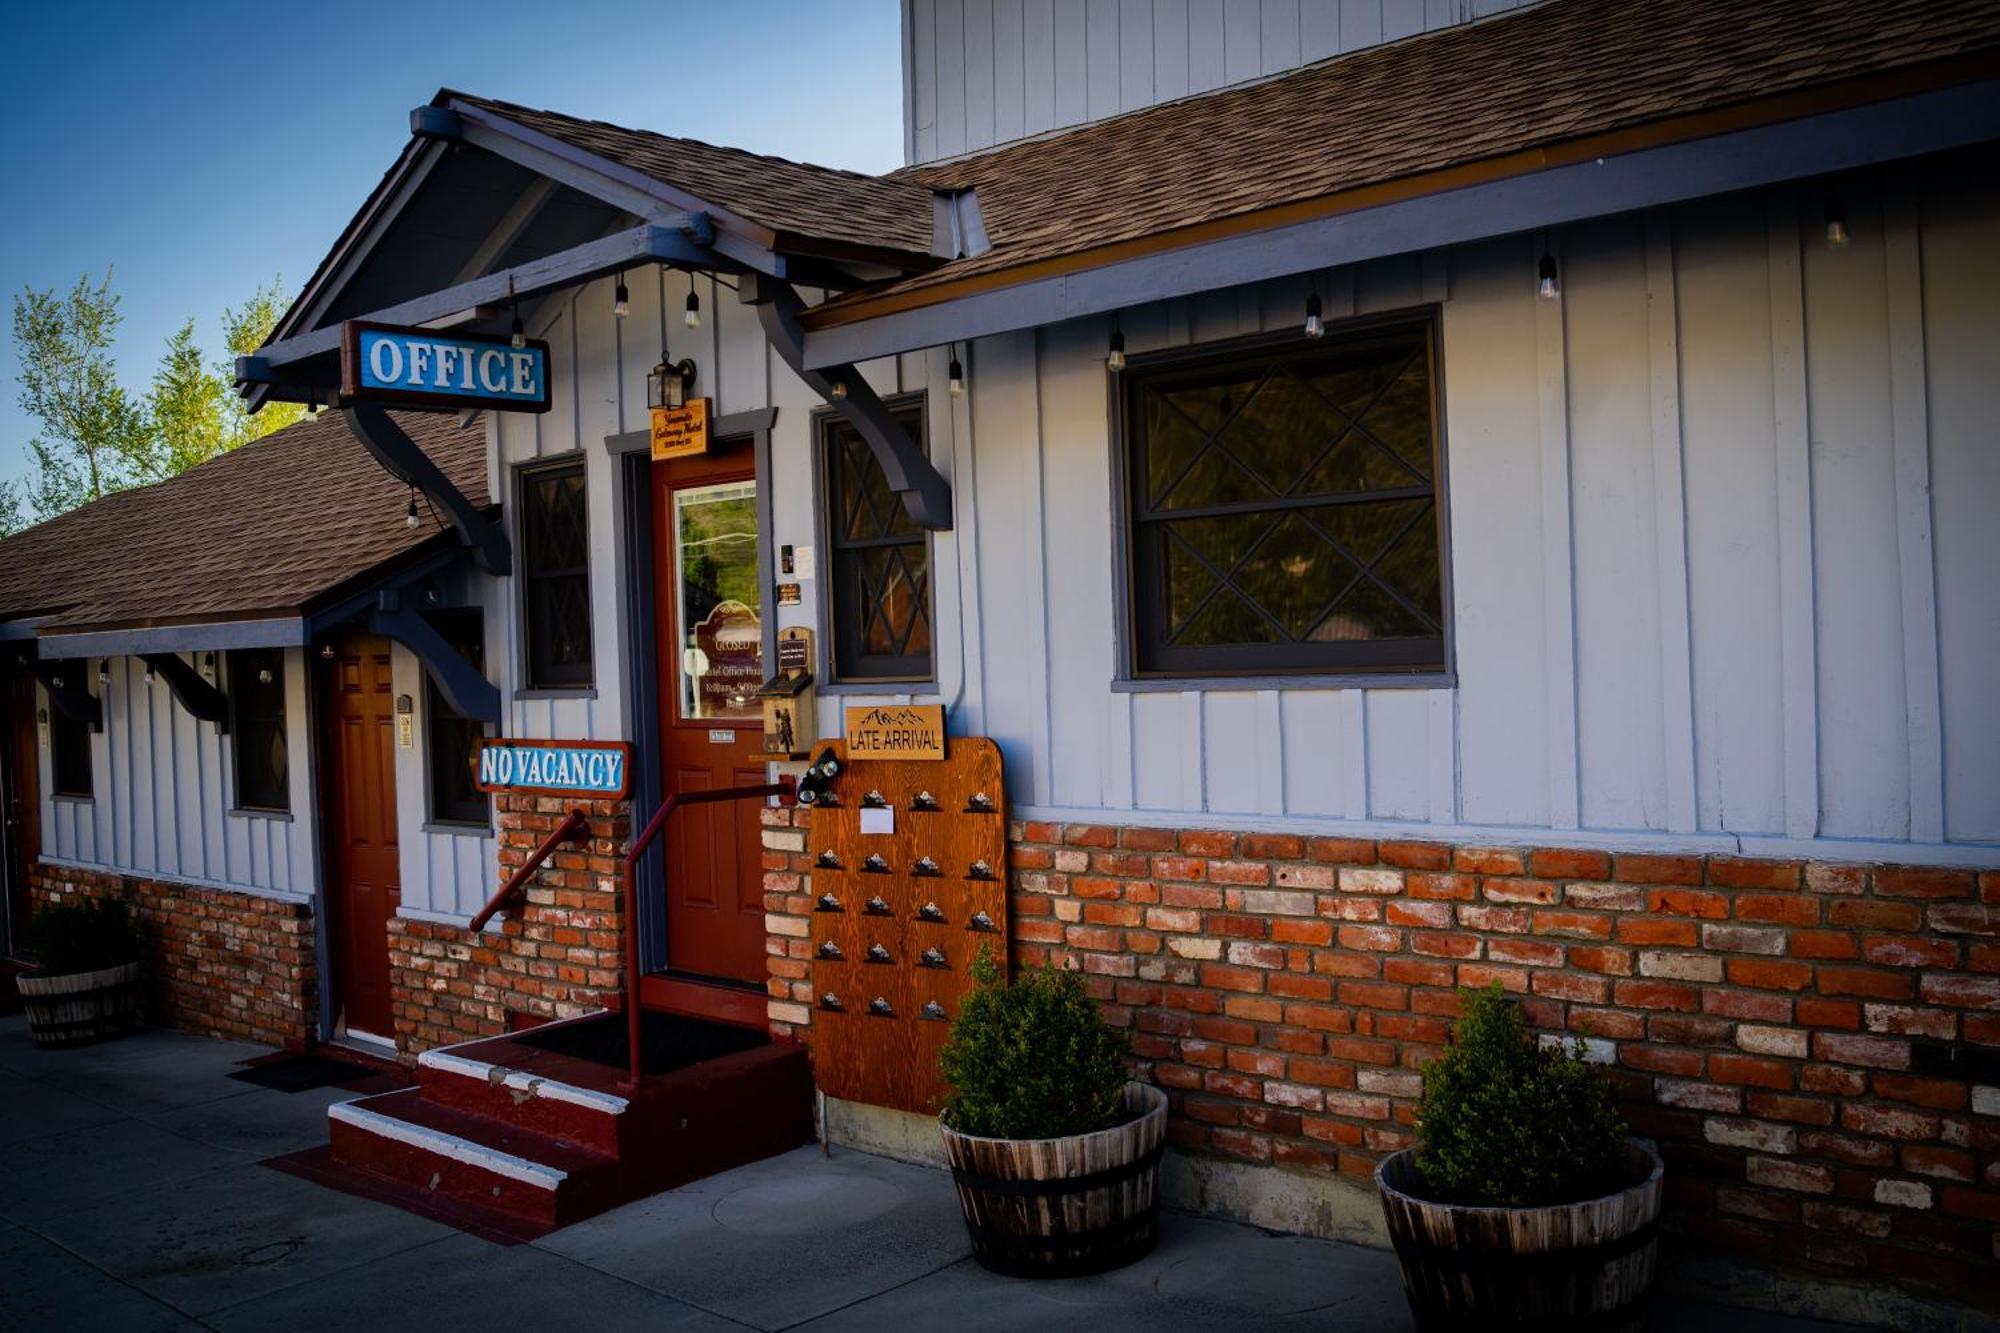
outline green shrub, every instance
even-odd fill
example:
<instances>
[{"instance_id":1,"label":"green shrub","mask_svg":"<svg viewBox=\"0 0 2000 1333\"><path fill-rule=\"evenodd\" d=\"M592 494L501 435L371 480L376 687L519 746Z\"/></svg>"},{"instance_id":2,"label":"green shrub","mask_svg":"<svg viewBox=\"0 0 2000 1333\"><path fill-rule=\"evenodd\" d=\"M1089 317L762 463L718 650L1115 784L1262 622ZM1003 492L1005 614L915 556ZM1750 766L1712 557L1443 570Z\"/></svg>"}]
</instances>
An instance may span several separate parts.
<instances>
[{"instance_id":1,"label":"green shrub","mask_svg":"<svg viewBox=\"0 0 2000 1333\"><path fill-rule=\"evenodd\" d=\"M138 956L137 938L125 902L113 899L80 899L40 908L28 917L24 943L44 974L56 976L93 971L133 962Z\"/></svg>"},{"instance_id":2,"label":"green shrub","mask_svg":"<svg viewBox=\"0 0 2000 1333\"><path fill-rule=\"evenodd\" d=\"M945 1123L960 1134L1013 1139L1051 1138L1099 1131L1125 1121L1121 1094L1128 1077L1124 1063L1129 1049L1125 1035L1107 1025L1077 973L1046 966L1025 972L1009 986L985 947L972 964L976 988L966 999L939 1061L953 1092L942 1111Z\"/></svg>"},{"instance_id":3,"label":"green shrub","mask_svg":"<svg viewBox=\"0 0 2000 1333\"><path fill-rule=\"evenodd\" d=\"M1582 1059L1582 1042L1538 1044L1528 1034L1521 1010L1496 984L1484 991L1465 991L1465 1005L1447 1052L1425 1066L1417 1119L1421 1140L1414 1160L1427 1191L1436 1201L1485 1206L1538 1206L1603 1196L1633 1183L1625 1177L1626 1127L1614 1107L1610 1087L1599 1070Z\"/></svg>"}]
</instances>

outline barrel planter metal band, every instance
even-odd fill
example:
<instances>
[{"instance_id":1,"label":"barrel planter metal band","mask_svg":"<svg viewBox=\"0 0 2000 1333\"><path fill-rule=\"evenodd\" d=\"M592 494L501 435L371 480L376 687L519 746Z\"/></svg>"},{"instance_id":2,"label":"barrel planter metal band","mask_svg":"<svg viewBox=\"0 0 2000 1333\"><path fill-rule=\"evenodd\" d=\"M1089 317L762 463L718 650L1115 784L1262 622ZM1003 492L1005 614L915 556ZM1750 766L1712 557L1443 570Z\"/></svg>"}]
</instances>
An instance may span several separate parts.
<instances>
[{"instance_id":1,"label":"barrel planter metal band","mask_svg":"<svg viewBox=\"0 0 2000 1333\"><path fill-rule=\"evenodd\" d=\"M35 1045L46 1048L81 1046L124 1034L137 1019L139 966L136 962L89 972L50 976L26 973L15 978Z\"/></svg>"},{"instance_id":2,"label":"barrel planter metal band","mask_svg":"<svg viewBox=\"0 0 2000 1333\"><path fill-rule=\"evenodd\" d=\"M977 1261L993 1271L1023 1277L1066 1277L1106 1271L1132 1262L1150 1251L1157 1240L1160 1163L1165 1141L1166 1097L1158 1088L1134 1082L1127 1085L1123 1105L1132 1118L1111 1129L1059 1139L1012 1140L962 1135L943 1125L947 1155Z\"/></svg>"},{"instance_id":3,"label":"barrel planter metal band","mask_svg":"<svg viewBox=\"0 0 2000 1333\"><path fill-rule=\"evenodd\" d=\"M1662 1169L1653 1150L1633 1140L1628 1147L1628 1188L1598 1198L1532 1208L1474 1207L1425 1199L1411 1149L1395 1153L1378 1165L1375 1178L1417 1326L1426 1333L1444 1330L1590 1330L1639 1329L1655 1272Z\"/></svg>"}]
</instances>

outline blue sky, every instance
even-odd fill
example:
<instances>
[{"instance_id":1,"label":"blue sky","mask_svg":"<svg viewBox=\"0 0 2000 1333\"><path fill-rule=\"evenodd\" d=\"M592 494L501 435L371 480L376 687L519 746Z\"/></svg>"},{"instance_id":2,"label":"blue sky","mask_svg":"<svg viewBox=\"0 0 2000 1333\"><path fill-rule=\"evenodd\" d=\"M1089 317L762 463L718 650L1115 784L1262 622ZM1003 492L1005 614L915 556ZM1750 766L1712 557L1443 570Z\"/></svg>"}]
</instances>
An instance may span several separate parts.
<instances>
[{"instance_id":1,"label":"blue sky","mask_svg":"<svg viewBox=\"0 0 2000 1333\"><path fill-rule=\"evenodd\" d=\"M25 286L65 288L112 265L124 317L118 350L120 378L134 392L148 385L166 338L191 314L205 346L220 354L220 312L281 273L292 296L407 140L407 112L445 85L574 114L858 170L883 171L901 164L899 7L895 0L582 1L345 0L333 5L163 2L78 4L0 0L0 276L7 336L0 341L0 478L24 475L32 423L20 410L11 332L12 297Z\"/></svg>"}]
</instances>

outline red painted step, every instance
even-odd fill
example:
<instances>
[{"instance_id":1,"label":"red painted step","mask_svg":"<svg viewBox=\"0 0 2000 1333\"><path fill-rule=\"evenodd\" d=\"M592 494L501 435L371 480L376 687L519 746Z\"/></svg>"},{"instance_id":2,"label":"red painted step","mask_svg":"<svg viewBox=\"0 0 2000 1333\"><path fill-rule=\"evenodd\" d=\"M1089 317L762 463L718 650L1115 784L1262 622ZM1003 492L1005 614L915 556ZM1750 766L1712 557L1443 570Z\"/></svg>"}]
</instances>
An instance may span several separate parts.
<instances>
[{"instance_id":1,"label":"red painted step","mask_svg":"<svg viewBox=\"0 0 2000 1333\"><path fill-rule=\"evenodd\" d=\"M636 1089L626 1086L624 1017L605 1012L520 1033L441 1047L419 1057L419 1088L330 1107L333 1159L343 1166L433 1192L495 1214L551 1227L811 1141L811 1065L804 1047L770 1042L763 1033L683 1017L647 1014L648 1073Z\"/></svg>"},{"instance_id":2,"label":"red painted step","mask_svg":"<svg viewBox=\"0 0 2000 1333\"><path fill-rule=\"evenodd\" d=\"M341 1164L438 1193L465 1204L557 1227L596 1214L620 1202L618 1162L608 1154L428 1101L419 1089L408 1089L333 1105L329 1113L334 1158Z\"/></svg>"}]
</instances>

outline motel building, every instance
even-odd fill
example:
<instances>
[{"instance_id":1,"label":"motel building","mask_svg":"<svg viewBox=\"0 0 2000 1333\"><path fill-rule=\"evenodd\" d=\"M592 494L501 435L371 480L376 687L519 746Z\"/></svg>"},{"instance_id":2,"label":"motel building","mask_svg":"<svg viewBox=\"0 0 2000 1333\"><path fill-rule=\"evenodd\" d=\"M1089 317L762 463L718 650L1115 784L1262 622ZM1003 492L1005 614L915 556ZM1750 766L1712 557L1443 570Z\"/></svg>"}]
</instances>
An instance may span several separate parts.
<instances>
[{"instance_id":1,"label":"motel building","mask_svg":"<svg viewBox=\"0 0 2000 1333\"><path fill-rule=\"evenodd\" d=\"M824 1135L878 1152L937 1154L921 1080L976 947L1079 967L1171 1105L1168 1202L1272 1226L1384 1243L1369 1171L1411 1137L1419 1067L1444 1043L1459 987L1500 982L1543 1029L1584 1034L1667 1164L1666 1230L1686 1248L1950 1303L2000 1300L2000 12L1989 0L1098 4L904 0L905 168L874 178L444 90L409 113L410 138L238 380L247 403L307 402L318 416L157 486L115 495L0 543L9 920L74 896L129 900L143 931L150 1017L186 1029L296 1047L335 1042L413 1065L420 1086L333 1108L333 1163L552 1225ZM883 966L829 961L825 917L866 924L867 876L821 843L853 810L894 872L937 873L943 961L921 972L907 922L883 916ZM784 784L853 742L834 808L797 806Z\"/></svg>"}]
</instances>

